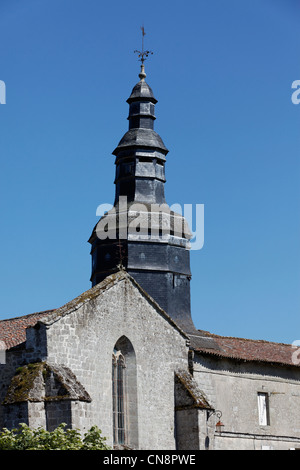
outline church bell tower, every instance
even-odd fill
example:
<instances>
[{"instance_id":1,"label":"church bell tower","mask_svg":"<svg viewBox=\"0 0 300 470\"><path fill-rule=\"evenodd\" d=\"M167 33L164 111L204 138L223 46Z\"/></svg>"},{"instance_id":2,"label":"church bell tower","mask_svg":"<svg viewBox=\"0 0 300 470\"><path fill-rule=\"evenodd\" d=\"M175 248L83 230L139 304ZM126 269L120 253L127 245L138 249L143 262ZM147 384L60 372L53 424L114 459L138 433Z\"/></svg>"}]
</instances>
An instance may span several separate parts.
<instances>
[{"instance_id":1,"label":"church bell tower","mask_svg":"<svg viewBox=\"0 0 300 470\"><path fill-rule=\"evenodd\" d=\"M185 332L195 332L195 327L191 318L190 297L190 241L191 235L187 224L182 215L171 210L165 199L165 167L168 151L161 138L154 130L156 99L151 88L145 81L146 77L144 62L150 51L137 51L140 55L142 64L138 82L133 88L127 102L129 106L129 128L113 152L116 167L115 180L115 199L113 209L104 214L95 227L89 240L91 245L92 267L91 281L93 286L102 281L104 278L123 267L139 284L166 312Z\"/></svg>"}]
</instances>

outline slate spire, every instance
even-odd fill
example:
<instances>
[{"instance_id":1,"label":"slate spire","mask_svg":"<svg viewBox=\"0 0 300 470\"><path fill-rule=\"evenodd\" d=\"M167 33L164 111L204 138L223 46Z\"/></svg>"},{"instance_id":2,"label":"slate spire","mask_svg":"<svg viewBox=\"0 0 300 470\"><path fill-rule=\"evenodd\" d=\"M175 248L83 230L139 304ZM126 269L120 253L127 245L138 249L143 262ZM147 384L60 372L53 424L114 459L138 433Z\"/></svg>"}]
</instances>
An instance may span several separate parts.
<instances>
[{"instance_id":1,"label":"slate spire","mask_svg":"<svg viewBox=\"0 0 300 470\"><path fill-rule=\"evenodd\" d=\"M164 189L165 181L165 166L168 150L159 134L154 129L156 99L151 88L146 81L146 76L144 64L145 55L149 50L141 53L141 69L138 82L133 88L127 102L129 106L128 128L113 152L116 167L115 182L115 199L113 209L103 216L95 227L89 240L91 244L92 266L91 280L93 285L99 283L107 276L119 270L121 265L183 330L190 333L196 331L191 317L190 306L190 241L191 235L183 216L172 211L166 202ZM111 238L109 228L106 237L99 237L99 227L110 226L112 221L118 228ZM135 230L137 220L145 222ZM127 200L125 208L122 204L123 199ZM137 206L142 207L137 214ZM166 229L166 219L169 223ZM151 219L151 225L147 224Z\"/></svg>"},{"instance_id":2,"label":"slate spire","mask_svg":"<svg viewBox=\"0 0 300 470\"><path fill-rule=\"evenodd\" d=\"M116 191L115 202L117 202L120 196L127 196L129 201L133 201L153 203L161 203L165 202L164 190L165 176L165 169L164 167L168 151L158 133L154 131L155 111L155 106L157 101L150 86L145 81L146 75L143 63L139 76L140 80L133 88L131 94L127 100L129 107L129 128L120 141L113 153L116 157L116 177L115 181L116 187Z\"/></svg>"}]
</instances>

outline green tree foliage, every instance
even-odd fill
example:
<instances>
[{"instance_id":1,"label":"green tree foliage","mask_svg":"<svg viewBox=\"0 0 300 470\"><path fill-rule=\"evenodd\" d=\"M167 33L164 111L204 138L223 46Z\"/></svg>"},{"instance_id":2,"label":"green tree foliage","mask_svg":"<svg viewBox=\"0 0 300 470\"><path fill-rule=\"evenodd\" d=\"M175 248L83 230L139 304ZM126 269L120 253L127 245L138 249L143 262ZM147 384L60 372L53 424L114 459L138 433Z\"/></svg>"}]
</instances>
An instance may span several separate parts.
<instances>
[{"instance_id":1,"label":"green tree foliage","mask_svg":"<svg viewBox=\"0 0 300 470\"><path fill-rule=\"evenodd\" d=\"M107 450L111 449L105 444L106 438L101 435L101 430L96 426L94 426L82 437L81 433L76 429L67 429L65 423L63 423L57 427L54 431L50 432L42 428L32 429L22 422L18 428L10 430L4 428L0 434L0 450Z\"/></svg>"}]
</instances>

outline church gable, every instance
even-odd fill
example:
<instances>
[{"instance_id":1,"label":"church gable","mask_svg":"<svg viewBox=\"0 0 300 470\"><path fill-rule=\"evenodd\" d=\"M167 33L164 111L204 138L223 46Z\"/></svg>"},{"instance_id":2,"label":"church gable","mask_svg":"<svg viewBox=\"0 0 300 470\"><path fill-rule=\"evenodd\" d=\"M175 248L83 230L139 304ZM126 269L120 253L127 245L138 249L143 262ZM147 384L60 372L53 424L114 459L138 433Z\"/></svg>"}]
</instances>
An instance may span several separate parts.
<instances>
[{"instance_id":1,"label":"church gable","mask_svg":"<svg viewBox=\"0 0 300 470\"><path fill-rule=\"evenodd\" d=\"M90 402L85 404L85 412L76 414L79 428L86 428L95 424L101 429L111 445L117 443L135 448L159 448L163 442L164 448L174 448L174 374L176 370L188 368L189 338L141 287L126 272L120 271L106 279L64 306L43 318L33 327L27 330L27 346L46 355L40 358L55 367L62 366L71 370L90 398ZM124 415L124 429L115 417ZM116 411L123 400L126 405L123 410ZM124 391L115 391L122 385ZM72 423L76 428L76 420ZM150 437L148 428L152 430Z\"/></svg>"},{"instance_id":2,"label":"church gable","mask_svg":"<svg viewBox=\"0 0 300 470\"><path fill-rule=\"evenodd\" d=\"M177 324L157 303L125 270L121 270L116 273L107 277L103 281L66 304L60 308L49 312L49 315L44 316L39 320L37 322L48 326L60 320L67 315L69 315L83 307L87 307L89 302L95 303L102 302L107 293L121 282L125 282L127 287L131 289L131 293L138 299L144 299L157 313L161 317L171 325L177 332L189 342L189 337ZM126 286L123 294L125 295L124 301L129 301L133 302L133 297L126 292ZM123 307L127 309L128 302L124 302Z\"/></svg>"}]
</instances>

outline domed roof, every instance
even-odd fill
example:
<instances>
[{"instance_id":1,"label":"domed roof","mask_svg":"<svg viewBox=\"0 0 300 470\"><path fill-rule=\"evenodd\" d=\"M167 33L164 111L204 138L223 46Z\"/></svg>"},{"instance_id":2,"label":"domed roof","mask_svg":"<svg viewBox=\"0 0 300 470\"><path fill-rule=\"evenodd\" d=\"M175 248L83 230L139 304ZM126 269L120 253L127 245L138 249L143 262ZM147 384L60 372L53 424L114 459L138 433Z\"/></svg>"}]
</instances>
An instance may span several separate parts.
<instances>
[{"instance_id":1,"label":"domed roof","mask_svg":"<svg viewBox=\"0 0 300 470\"><path fill-rule=\"evenodd\" d=\"M146 83L144 79L142 79L135 85L130 96L127 101L129 104L134 101L137 101L141 99L146 99L154 103L154 104L158 103L154 96L151 87Z\"/></svg>"},{"instance_id":2,"label":"domed roof","mask_svg":"<svg viewBox=\"0 0 300 470\"><path fill-rule=\"evenodd\" d=\"M169 153L163 142L160 136L155 131L151 129L141 128L133 128L126 132L122 139L120 141L117 147L112 154L117 155L121 149L124 149L132 147L146 147L155 148L161 150L165 154Z\"/></svg>"}]
</instances>

